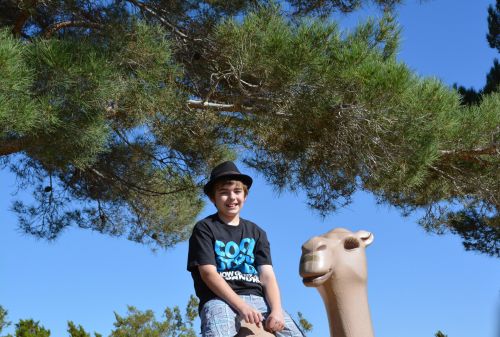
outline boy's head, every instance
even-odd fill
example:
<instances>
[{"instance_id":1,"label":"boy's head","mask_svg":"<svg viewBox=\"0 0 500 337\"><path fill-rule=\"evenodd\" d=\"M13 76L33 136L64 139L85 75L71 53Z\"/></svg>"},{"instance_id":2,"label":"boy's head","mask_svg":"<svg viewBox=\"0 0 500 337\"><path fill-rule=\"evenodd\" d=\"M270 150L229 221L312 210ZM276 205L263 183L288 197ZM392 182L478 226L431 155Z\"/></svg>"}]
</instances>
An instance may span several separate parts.
<instances>
[{"instance_id":1,"label":"boy's head","mask_svg":"<svg viewBox=\"0 0 500 337\"><path fill-rule=\"evenodd\" d=\"M230 223L235 220L239 219L239 215L245 203L248 191L247 186L242 182L238 180L227 180L227 178L220 178L220 180L215 181L210 191L210 199L216 208L219 216L224 222Z\"/></svg>"},{"instance_id":2,"label":"boy's head","mask_svg":"<svg viewBox=\"0 0 500 337\"><path fill-rule=\"evenodd\" d=\"M210 179L204 187L204 191L207 196L212 200L213 200L216 190L226 186L231 186L236 184L236 186L242 188L246 197L251 186L253 181L251 177L240 172L235 164L231 161L226 161L216 166L211 172Z\"/></svg>"},{"instance_id":3,"label":"boy's head","mask_svg":"<svg viewBox=\"0 0 500 337\"><path fill-rule=\"evenodd\" d=\"M212 202L215 197L217 191L231 189L237 189L242 190L245 198L248 194L248 186L241 181L237 180L221 178L221 179L214 182L212 188L208 191L207 196L212 200Z\"/></svg>"}]
</instances>

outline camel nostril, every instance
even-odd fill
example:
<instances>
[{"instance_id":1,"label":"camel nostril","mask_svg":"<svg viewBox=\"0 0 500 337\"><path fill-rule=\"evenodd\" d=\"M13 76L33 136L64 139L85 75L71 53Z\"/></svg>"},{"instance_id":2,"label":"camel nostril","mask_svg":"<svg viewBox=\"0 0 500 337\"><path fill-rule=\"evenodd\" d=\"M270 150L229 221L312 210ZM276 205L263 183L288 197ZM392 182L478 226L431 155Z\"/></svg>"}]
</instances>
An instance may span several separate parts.
<instances>
[{"instance_id":1,"label":"camel nostril","mask_svg":"<svg viewBox=\"0 0 500 337\"><path fill-rule=\"evenodd\" d=\"M360 247L360 243L359 242L356 238L352 237L349 237L345 239L344 244L344 248L347 250L352 250Z\"/></svg>"},{"instance_id":2,"label":"camel nostril","mask_svg":"<svg viewBox=\"0 0 500 337\"><path fill-rule=\"evenodd\" d=\"M326 244L322 244L318 246L316 250L316 251L320 251L328 249L327 248Z\"/></svg>"},{"instance_id":3,"label":"camel nostril","mask_svg":"<svg viewBox=\"0 0 500 337\"><path fill-rule=\"evenodd\" d=\"M307 254L319 251L326 250L327 248L326 244L320 244L320 245L316 247L312 246L301 246L302 254Z\"/></svg>"}]
</instances>

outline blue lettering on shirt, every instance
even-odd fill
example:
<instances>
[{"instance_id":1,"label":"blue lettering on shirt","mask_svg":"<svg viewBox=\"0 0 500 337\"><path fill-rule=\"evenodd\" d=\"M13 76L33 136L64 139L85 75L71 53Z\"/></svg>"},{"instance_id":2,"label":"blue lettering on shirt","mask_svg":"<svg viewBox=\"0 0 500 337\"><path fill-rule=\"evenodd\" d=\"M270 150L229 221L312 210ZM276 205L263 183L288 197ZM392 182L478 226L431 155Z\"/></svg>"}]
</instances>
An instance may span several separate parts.
<instances>
[{"instance_id":1,"label":"blue lettering on shirt","mask_svg":"<svg viewBox=\"0 0 500 337\"><path fill-rule=\"evenodd\" d=\"M256 275L257 271L253 264L255 260L254 255L255 239L251 238L243 238L239 244L233 241L230 241L226 243L216 240L214 247L215 255L216 253L217 271L221 272L233 270L240 270L242 273Z\"/></svg>"}]
</instances>

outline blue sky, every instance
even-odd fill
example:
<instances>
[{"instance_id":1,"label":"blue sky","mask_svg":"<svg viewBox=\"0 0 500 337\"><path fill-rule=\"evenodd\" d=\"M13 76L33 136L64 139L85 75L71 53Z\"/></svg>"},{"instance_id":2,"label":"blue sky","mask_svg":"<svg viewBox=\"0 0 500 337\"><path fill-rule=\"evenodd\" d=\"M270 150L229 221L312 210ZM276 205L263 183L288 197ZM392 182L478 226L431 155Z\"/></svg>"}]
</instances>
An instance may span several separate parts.
<instances>
[{"instance_id":1,"label":"blue sky","mask_svg":"<svg viewBox=\"0 0 500 337\"><path fill-rule=\"evenodd\" d=\"M304 194L283 193L279 195L256 173L244 167L239 168L256 178L242 216L254 221L266 229L272 246L273 259L282 294L284 307L294 316L299 310L314 324L312 337L328 336L328 325L322 302L316 290L302 286L298 271L301 244L311 237L337 227L374 232L375 240L367 250L369 276L368 293L375 333L378 337L432 337L439 328L450 337L498 337L500 310L500 260L465 251L457 237L429 235L417 225L418 214L404 218L393 208L377 205L371 195L357 193L353 203L338 213L323 219L306 207ZM151 309L160 317L165 307L177 305L183 308L193 290L190 275L185 271L187 244L183 243L166 252L152 253L148 248L129 242L78 229L67 230L56 242L49 243L25 236L18 231L15 217L9 210L16 189L14 175L4 171L0 175L0 302L9 312L9 319L15 322L22 318L34 318L52 331L52 336L66 336L66 321L71 320L91 331L96 331L106 336L113 329L114 311L124 315L127 305L133 305L142 310ZM468 87L480 88L497 52L489 48L485 39L487 7L494 0L433 0L424 2L409 0L398 10L403 31L399 58L422 76L435 76L450 85L457 82ZM347 27L358 19L354 17L340 17L341 24ZM209 204L199 218L214 212Z\"/></svg>"}]
</instances>

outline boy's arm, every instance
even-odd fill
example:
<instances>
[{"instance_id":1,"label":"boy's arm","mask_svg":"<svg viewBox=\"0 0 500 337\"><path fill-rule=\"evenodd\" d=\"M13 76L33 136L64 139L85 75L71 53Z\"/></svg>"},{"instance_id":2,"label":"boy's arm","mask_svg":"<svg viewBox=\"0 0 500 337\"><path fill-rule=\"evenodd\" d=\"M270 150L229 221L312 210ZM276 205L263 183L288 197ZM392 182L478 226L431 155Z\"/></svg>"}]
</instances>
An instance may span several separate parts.
<instances>
[{"instance_id":1,"label":"boy's arm","mask_svg":"<svg viewBox=\"0 0 500 337\"><path fill-rule=\"evenodd\" d=\"M253 323L260 327L260 324L263 319L262 314L257 310L249 305L238 296L222 277L218 273L214 265L199 265L198 268L203 281L213 293L214 293L220 298L224 300L237 311L241 318L245 320L248 323Z\"/></svg>"},{"instance_id":2,"label":"boy's arm","mask_svg":"<svg viewBox=\"0 0 500 337\"><path fill-rule=\"evenodd\" d=\"M265 324L265 328L273 332L283 330L284 326L284 318L282 309L281 304L280 293L277 281L274 272L272 265L262 265L258 267L260 280L264 287L265 296L271 308L271 312L267 319Z\"/></svg>"}]
</instances>

